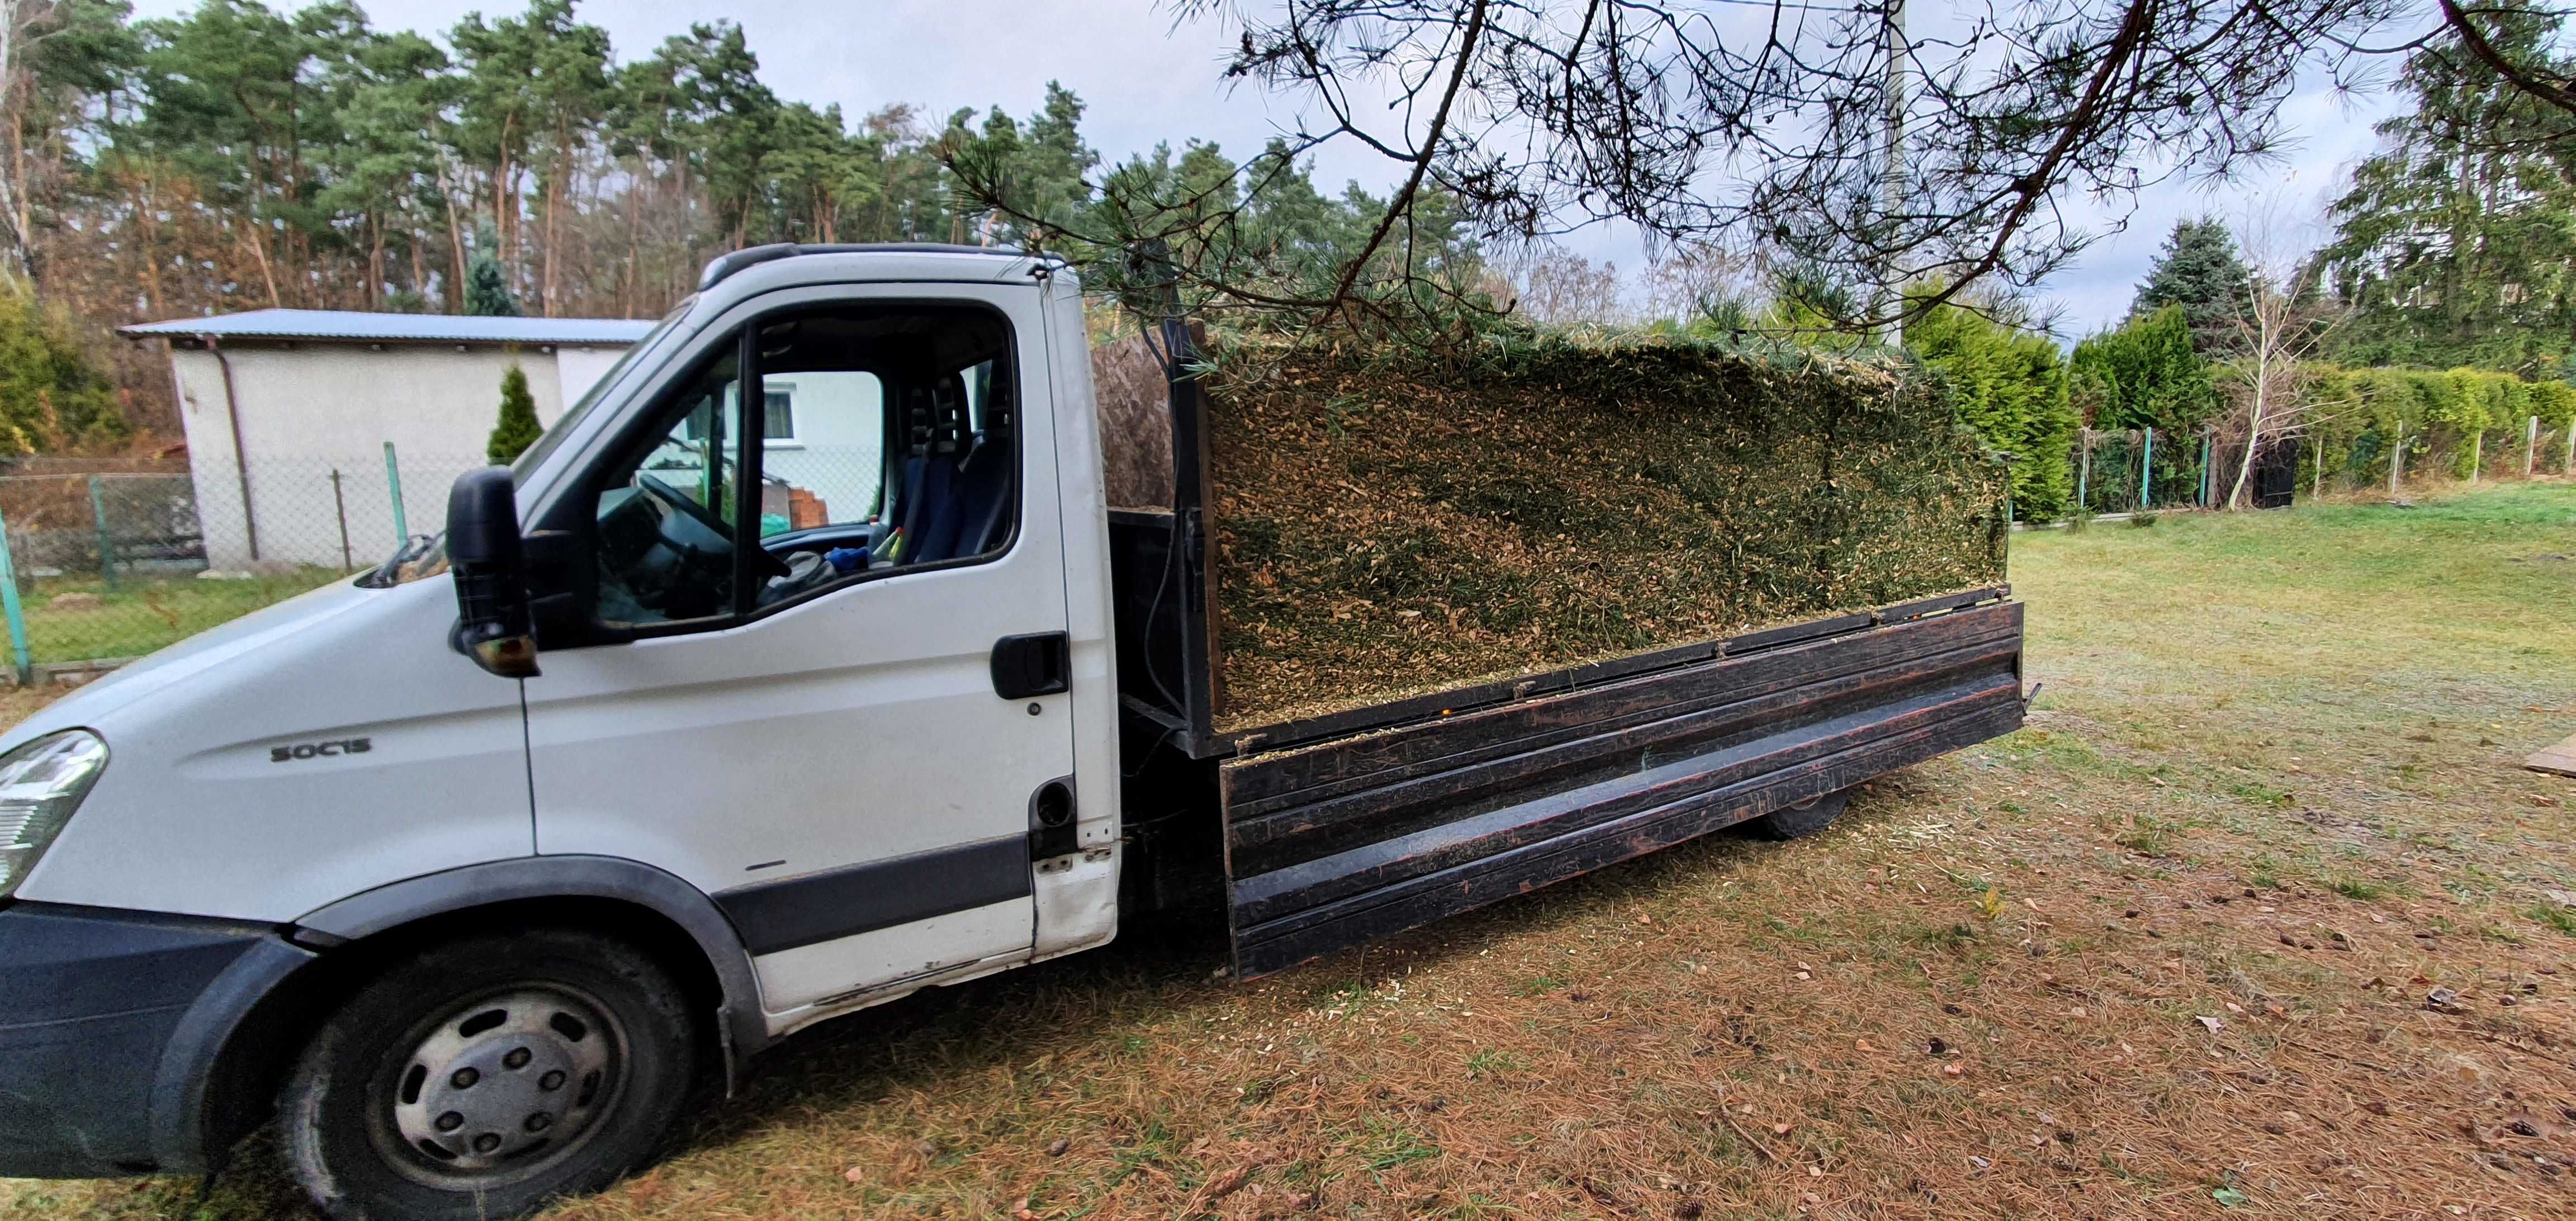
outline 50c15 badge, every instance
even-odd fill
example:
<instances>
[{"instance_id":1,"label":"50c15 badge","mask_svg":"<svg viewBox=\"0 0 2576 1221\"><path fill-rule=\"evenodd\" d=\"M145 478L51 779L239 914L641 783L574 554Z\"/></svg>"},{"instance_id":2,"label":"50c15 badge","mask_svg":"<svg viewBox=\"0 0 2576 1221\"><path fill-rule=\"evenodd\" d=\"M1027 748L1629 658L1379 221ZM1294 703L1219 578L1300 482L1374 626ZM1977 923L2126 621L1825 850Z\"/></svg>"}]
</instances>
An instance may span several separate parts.
<instances>
[{"instance_id":1,"label":"50c15 badge","mask_svg":"<svg viewBox=\"0 0 2576 1221\"><path fill-rule=\"evenodd\" d=\"M371 740L365 736L345 739L272 747L270 755L271 761L277 763L340 755L365 753L371 750Z\"/></svg>"}]
</instances>

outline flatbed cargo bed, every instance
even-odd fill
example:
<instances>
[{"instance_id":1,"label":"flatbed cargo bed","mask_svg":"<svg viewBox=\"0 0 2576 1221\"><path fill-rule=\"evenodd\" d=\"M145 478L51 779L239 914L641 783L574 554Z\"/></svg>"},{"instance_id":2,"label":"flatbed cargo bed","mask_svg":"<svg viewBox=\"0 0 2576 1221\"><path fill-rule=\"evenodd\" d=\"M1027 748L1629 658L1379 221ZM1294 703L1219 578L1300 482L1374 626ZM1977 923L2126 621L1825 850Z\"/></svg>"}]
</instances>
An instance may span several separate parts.
<instances>
[{"instance_id":1,"label":"flatbed cargo bed","mask_svg":"<svg viewBox=\"0 0 2576 1221\"><path fill-rule=\"evenodd\" d=\"M1187 379L1173 380L1169 410L1173 478L1169 507L1111 510L1109 520L1130 833L1148 886L1186 889L1220 872L1236 973L1254 977L1836 793L1896 769L2011 732L2022 724L2022 608L2001 583L1499 680L1453 684L1311 716L1228 724L1212 577L1205 405Z\"/></svg>"}]
</instances>

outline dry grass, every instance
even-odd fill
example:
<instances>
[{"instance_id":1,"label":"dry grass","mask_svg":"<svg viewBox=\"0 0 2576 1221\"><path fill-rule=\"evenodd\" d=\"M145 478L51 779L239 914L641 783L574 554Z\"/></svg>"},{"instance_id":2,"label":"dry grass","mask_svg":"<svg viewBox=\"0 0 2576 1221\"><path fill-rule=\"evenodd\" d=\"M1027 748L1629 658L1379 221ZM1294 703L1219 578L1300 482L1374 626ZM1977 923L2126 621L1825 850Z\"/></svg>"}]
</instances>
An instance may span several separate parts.
<instances>
[{"instance_id":1,"label":"dry grass","mask_svg":"<svg viewBox=\"0 0 2576 1221\"><path fill-rule=\"evenodd\" d=\"M2534 557L2576 554L2576 486L2493 489L2407 511L2358 506L2020 539L2013 574L2032 609L2031 676L2048 686L2026 733L1881 781L1823 838L1783 847L1723 836L1248 986L1208 979L1219 950L1204 939L1124 946L865 1014L791 1042L734 1102L711 1105L670 1161L605 1196L564 1205L561 1218L1378 1216L1522 1217L2311 1215L2533 1217L2576 1213L2576 918L2575 785L2515 769L2518 756L2576 724L2576 563ZM271 1172L252 1168L214 1185L21 1185L0 1217L253 1217L287 1197ZM2456 1012L2426 1007L2435 987L2457 992Z\"/></svg>"}]
</instances>

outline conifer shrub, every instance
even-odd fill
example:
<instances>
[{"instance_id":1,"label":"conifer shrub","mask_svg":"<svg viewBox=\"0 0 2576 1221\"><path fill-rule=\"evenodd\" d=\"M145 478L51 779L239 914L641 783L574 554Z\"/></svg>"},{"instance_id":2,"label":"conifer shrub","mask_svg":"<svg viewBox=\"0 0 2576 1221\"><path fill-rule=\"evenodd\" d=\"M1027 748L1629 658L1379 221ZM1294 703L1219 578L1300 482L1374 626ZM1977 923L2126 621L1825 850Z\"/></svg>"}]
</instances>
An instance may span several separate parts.
<instances>
[{"instance_id":1,"label":"conifer shrub","mask_svg":"<svg viewBox=\"0 0 2576 1221\"><path fill-rule=\"evenodd\" d=\"M1239 344L1219 352L1209 371L1212 516L1224 729L1335 711L1458 684L1541 671L2002 581L2006 467L1960 421L1940 384L1919 371L1804 353L1757 354L1689 341L1620 342L1522 336L1485 339L1468 359Z\"/></svg>"},{"instance_id":2,"label":"conifer shrub","mask_svg":"<svg viewBox=\"0 0 2576 1221\"><path fill-rule=\"evenodd\" d=\"M506 465L514 461L542 435L527 377L522 368L515 361L505 373L501 383L501 396L497 421L487 441L487 457L494 465Z\"/></svg>"}]
</instances>

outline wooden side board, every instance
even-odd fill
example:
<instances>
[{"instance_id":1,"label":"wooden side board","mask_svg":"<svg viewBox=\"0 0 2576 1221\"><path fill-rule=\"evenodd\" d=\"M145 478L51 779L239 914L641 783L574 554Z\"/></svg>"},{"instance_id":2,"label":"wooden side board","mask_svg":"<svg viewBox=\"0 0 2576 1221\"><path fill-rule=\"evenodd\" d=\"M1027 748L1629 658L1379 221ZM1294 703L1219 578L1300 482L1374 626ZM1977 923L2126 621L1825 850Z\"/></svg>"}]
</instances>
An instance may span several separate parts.
<instances>
[{"instance_id":1,"label":"wooden side board","mask_svg":"<svg viewBox=\"0 0 2576 1221\"><path fill-rule=\"evenodd\" d=\"M2015 729L2023 718L2019 672L2023 608L2008 601L1821 638L1331 742L1236 759L1219 769L1236 968L1249 977L1649 852Z\"/></svg>"}]
</instances>

